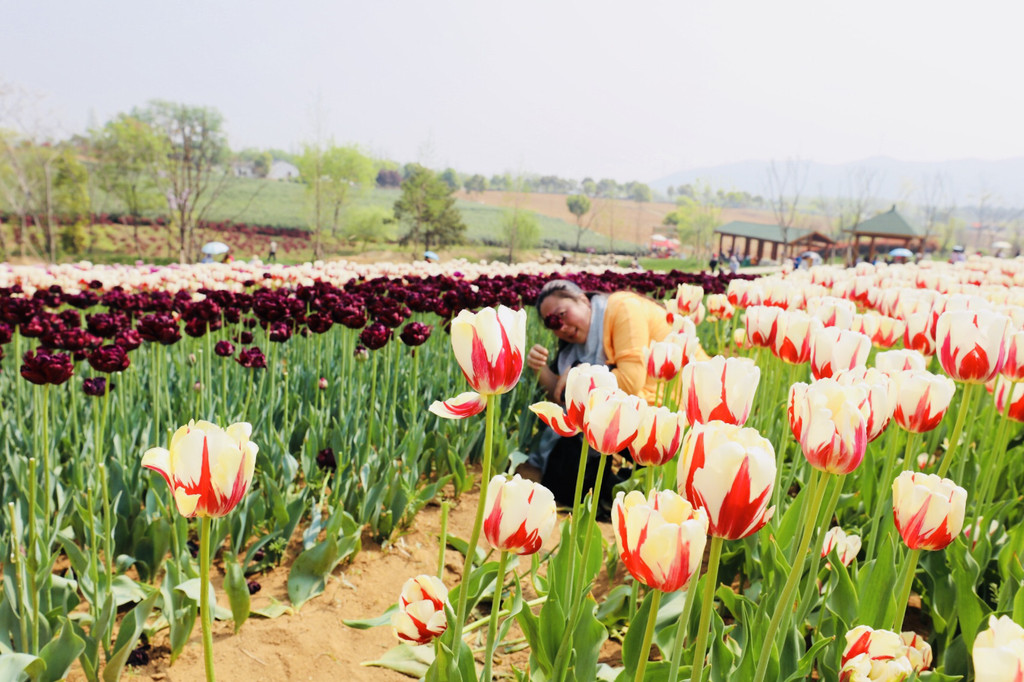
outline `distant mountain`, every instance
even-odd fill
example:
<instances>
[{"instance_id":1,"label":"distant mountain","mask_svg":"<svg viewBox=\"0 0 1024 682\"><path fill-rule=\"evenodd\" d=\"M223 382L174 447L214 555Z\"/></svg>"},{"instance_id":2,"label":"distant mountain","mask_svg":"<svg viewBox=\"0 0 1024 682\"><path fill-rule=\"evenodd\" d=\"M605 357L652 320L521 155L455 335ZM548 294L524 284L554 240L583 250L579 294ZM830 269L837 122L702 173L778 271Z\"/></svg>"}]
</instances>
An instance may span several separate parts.
<instances>
[{"instance_id":1,"label":"distant mountain","mask_svg":"<svg viewBox=\"0 0 1024 682\"><path fill-rule=\"evenodd\" d=\"M920 190L926 179L941 174L956 204L961 208L977 205L982 194L988 194L986 205L1008 207L1024 206L1024 157L992 161L973 159L964 159L931 163L903 161L885 157L871 157L864 160L842 164L826 164L807 161L807 178L802 195L808 198L819 196L833 197L851 195L850 187L859 172L873 173L875 177L876 199L880 202L903 201L913 204L920 203ZM767 196L769 161L752 160L718 166L679 171L649 183L652 188L664 192L668 186L706 182L714 189L745 191L757 195Z\"/></svg>"}]
</instances>

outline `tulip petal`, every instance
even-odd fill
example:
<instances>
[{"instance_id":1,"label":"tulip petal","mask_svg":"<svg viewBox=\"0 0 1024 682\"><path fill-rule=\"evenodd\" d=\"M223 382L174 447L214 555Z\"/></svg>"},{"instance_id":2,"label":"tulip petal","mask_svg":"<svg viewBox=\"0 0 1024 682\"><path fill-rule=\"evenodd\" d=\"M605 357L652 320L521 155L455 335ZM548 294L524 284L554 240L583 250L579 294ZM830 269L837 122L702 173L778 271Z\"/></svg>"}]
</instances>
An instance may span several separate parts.
<instances>
[{"instance_id":1,"label":"tulip petal","mask_svg":"<svg viewBox=\"0 0 1024 682\"><path fill-rule=\"evenodd\" d=\"M165 481L173 488L173 484L171 479L170 458L170 452L164 448L156 447L150 449L145 452L141 463L143 467L148 468L161 474Z\"/></svg>"},{"instance_id":2,"label":"tulip petal","mask_svg":"<svg viewBox=\"0 0 1024 682\"><path fill-rule=\"evenodd\" d=\"M434 401L428 409L432 413L442 418L451 419L464 419L478 414L484 410L487 402L485 397L475 392L463 392L455 397L444 401Z\"/></svg>"},{"instance_id":3,"label":"tulip petal","mask_svg":"<svg viewBox=\"0 0 1024 682\"><path fill-rule=\"evenodd\" d=\"M563 437L570 437L575 435L581 431L569 423L568 416L559 405L547 401L536 403L531 405L529 409L537 415L542 421L559 435Z\"/></svg>"},{"instance_id":4,"label":"tulip petal","mask_svg":"<svg viewBox=\"0 0 1024 682\"><path fill-rule=\"evenodd\" d=\"M190 494L183 488L179 487L174 490L174 496L176 505L179 512L184 517L189 518L195 515L201 496L200 494Z\"/></svg>"}]
</instances>

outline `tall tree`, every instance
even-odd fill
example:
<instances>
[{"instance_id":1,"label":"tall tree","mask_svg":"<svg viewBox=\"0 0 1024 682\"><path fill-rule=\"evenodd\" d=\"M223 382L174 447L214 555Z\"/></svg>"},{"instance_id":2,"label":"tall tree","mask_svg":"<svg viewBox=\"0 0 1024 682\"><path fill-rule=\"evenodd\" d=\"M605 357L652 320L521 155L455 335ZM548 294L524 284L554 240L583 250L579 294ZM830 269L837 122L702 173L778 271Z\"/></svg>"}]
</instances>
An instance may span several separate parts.
<instances>
[{"instance_id":1,"label":"tall tree","mask_svg":"<svg viewBox=\"0 0 1024 682\"><path fill-rule=\"evenodd\" d=\"M132 116L152 126L164 135L169 151L163 159L158 173L159 183L178 233L180 263L194 259L197 251L194 241L196 226L213 201L222 192L230 171L224 163L228 147L223 127L223 117L216 109L209 107L193 106L161 100L152 100L143 108L133 110Z\"/></svg>"},{"instance_id":2,"label":"tall tree","mask_svg":"<svg viewBox=\"0 0 1024 682\"><path fill-rule=\"evenodd\" d=\"M575 250L579 253L581 238L584 230L583 217L591 210L591 201L586 195L580 194L567 196L567 206L570 212L576 217L577 227L578 229Z\"/></svg>"},{"instance_id":3,"label":"tall tree","mask_svg":"<svg viewBox=\"0 0 1024 682\"><path fill-rule=\"evenodd\" d=\"M482 174L474 174L466 179L464 182L464 187L468 195L475 193L481 194L488 189L488 181Z\"/></svg>"},{"instance_id":4,"label":"tall tree","mask_svg":"<svg viewBox=\"0 0 1024 682\"><path fill-rule=\"evenodd\" d=\"M393 207L396 219L406 224L408 229L405 235L399 240L402 244L422 242L428 251L431 247L457 243L461 240L466 228L456 207L451 187L424 166L414 165L408 176L402 184L402 194Z\"/></svg>"},{"instance_id":5,"label":"tall tree","mask_svg":"<svg viewBox=\"0 0 1024 682\"><path fill-rule=\"evenodd\" d=\"M344 216L344 210L357 193L367 191L376 180L376 167L372 159L365 155L356 146L337 146L331 143L324 147L318 144L307 144L298 160L298 169L313 202L311 226L314 233L314 258L323 258L323 245L322 236L324 228L329 226L332 235L336 237Z\"/></svg>"},{"instance_id":6,"label":"tall tree","mask_svg":"<svg viewBox=\"0 0 1024 682\"><path fill-rule=\"evenodd\" d=\"M676 226L678 237L681 242L691 241L694 257L702 261L711 251L711 239L715 230L721 223L721 209L713 204L711 192L706 187L699 198L677 195L677 208L665 217L664 224Z\"/></svg>"},{"instance_id":7,"label":"tall tree","mask_svg":"<svg viewBox=\"0 0 1024 682\"><path fill-rule=\"evenodd\" d=\"M138 222L143 211L158 208L162 200L158 187L158 169L169 154L169 140L147 123L126 114L121 114L105 124L103 128L91 132L92 151L95 162L95 175L104 191L120 200L124 204L131 224L138 257L142 258L141 247L138 232Z\"/></svg>"},{"instance_id":8,"label":"tall tree","mask_svg":"<svg viewBox=\"0 0 1024 682\"><path fill-rule=\"evenodd\" d=\"M509 250L508 259L510 264L514 263L515 251L535 246L539 238L540 230L538 218L533 211L526 210L516 207L504 209L502 225L505 242Z\"/></svg>"}]
</instances>

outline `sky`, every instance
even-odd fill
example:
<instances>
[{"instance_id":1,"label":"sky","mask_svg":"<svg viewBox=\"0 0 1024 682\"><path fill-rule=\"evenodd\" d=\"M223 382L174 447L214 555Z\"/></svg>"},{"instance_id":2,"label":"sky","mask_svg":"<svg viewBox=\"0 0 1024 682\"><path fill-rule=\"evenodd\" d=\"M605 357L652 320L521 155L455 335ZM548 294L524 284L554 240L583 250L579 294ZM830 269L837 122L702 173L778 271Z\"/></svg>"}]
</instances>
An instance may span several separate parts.
<instances>
[{"instance_id":1,"label":"sky","mask_svg":"<svg viewBox=\"0 0 1024 682\"><path fill-rule=\"evenodd\" d=\"M577 2L573 0L463 1L185 1L160 3L114 0L97 3L0 1L0 82L39 96L35 118L68 135L157 98L213 107L222 112L231 146L296 150L316 139L357 145L376 157L488 175L511 172L651 182L676 171L748 160L805 159L825 163L843 163L878 155L909 161L935 161L964 158L997 159L1024 156L1022 67L1024 4L1006 0L961 2L786 0Z\"/></svg>"}]
</instances>

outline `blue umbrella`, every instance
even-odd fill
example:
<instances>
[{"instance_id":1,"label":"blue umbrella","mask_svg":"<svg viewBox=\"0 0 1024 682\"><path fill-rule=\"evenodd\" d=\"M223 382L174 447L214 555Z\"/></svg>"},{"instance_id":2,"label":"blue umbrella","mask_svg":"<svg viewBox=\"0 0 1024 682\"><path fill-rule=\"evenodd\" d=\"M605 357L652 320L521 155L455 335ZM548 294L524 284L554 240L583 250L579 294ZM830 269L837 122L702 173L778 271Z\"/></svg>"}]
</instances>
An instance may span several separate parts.
<instances>
[{"instance_id":1,"label":"blue umbrella","mask_svg":"<svg viewBox=\"0 0 1024 682\"><path fill-rule=\"evenodd\" d=\"M426 251L424 254L424 258L429 261L439 261L439 255L432 251Z\"/></svg>"},{"instance_id":2,"label":"blue umbrella","mask_svg":"<svg viewBox=\"0 0 1024 682\"><path fill-rule=\"evenodd\" d=\"M914 258L914 253L908 249L900 247L891 250L888 255L895 258L899 257L906 258Z\"/></svg>"}]
</instances>

